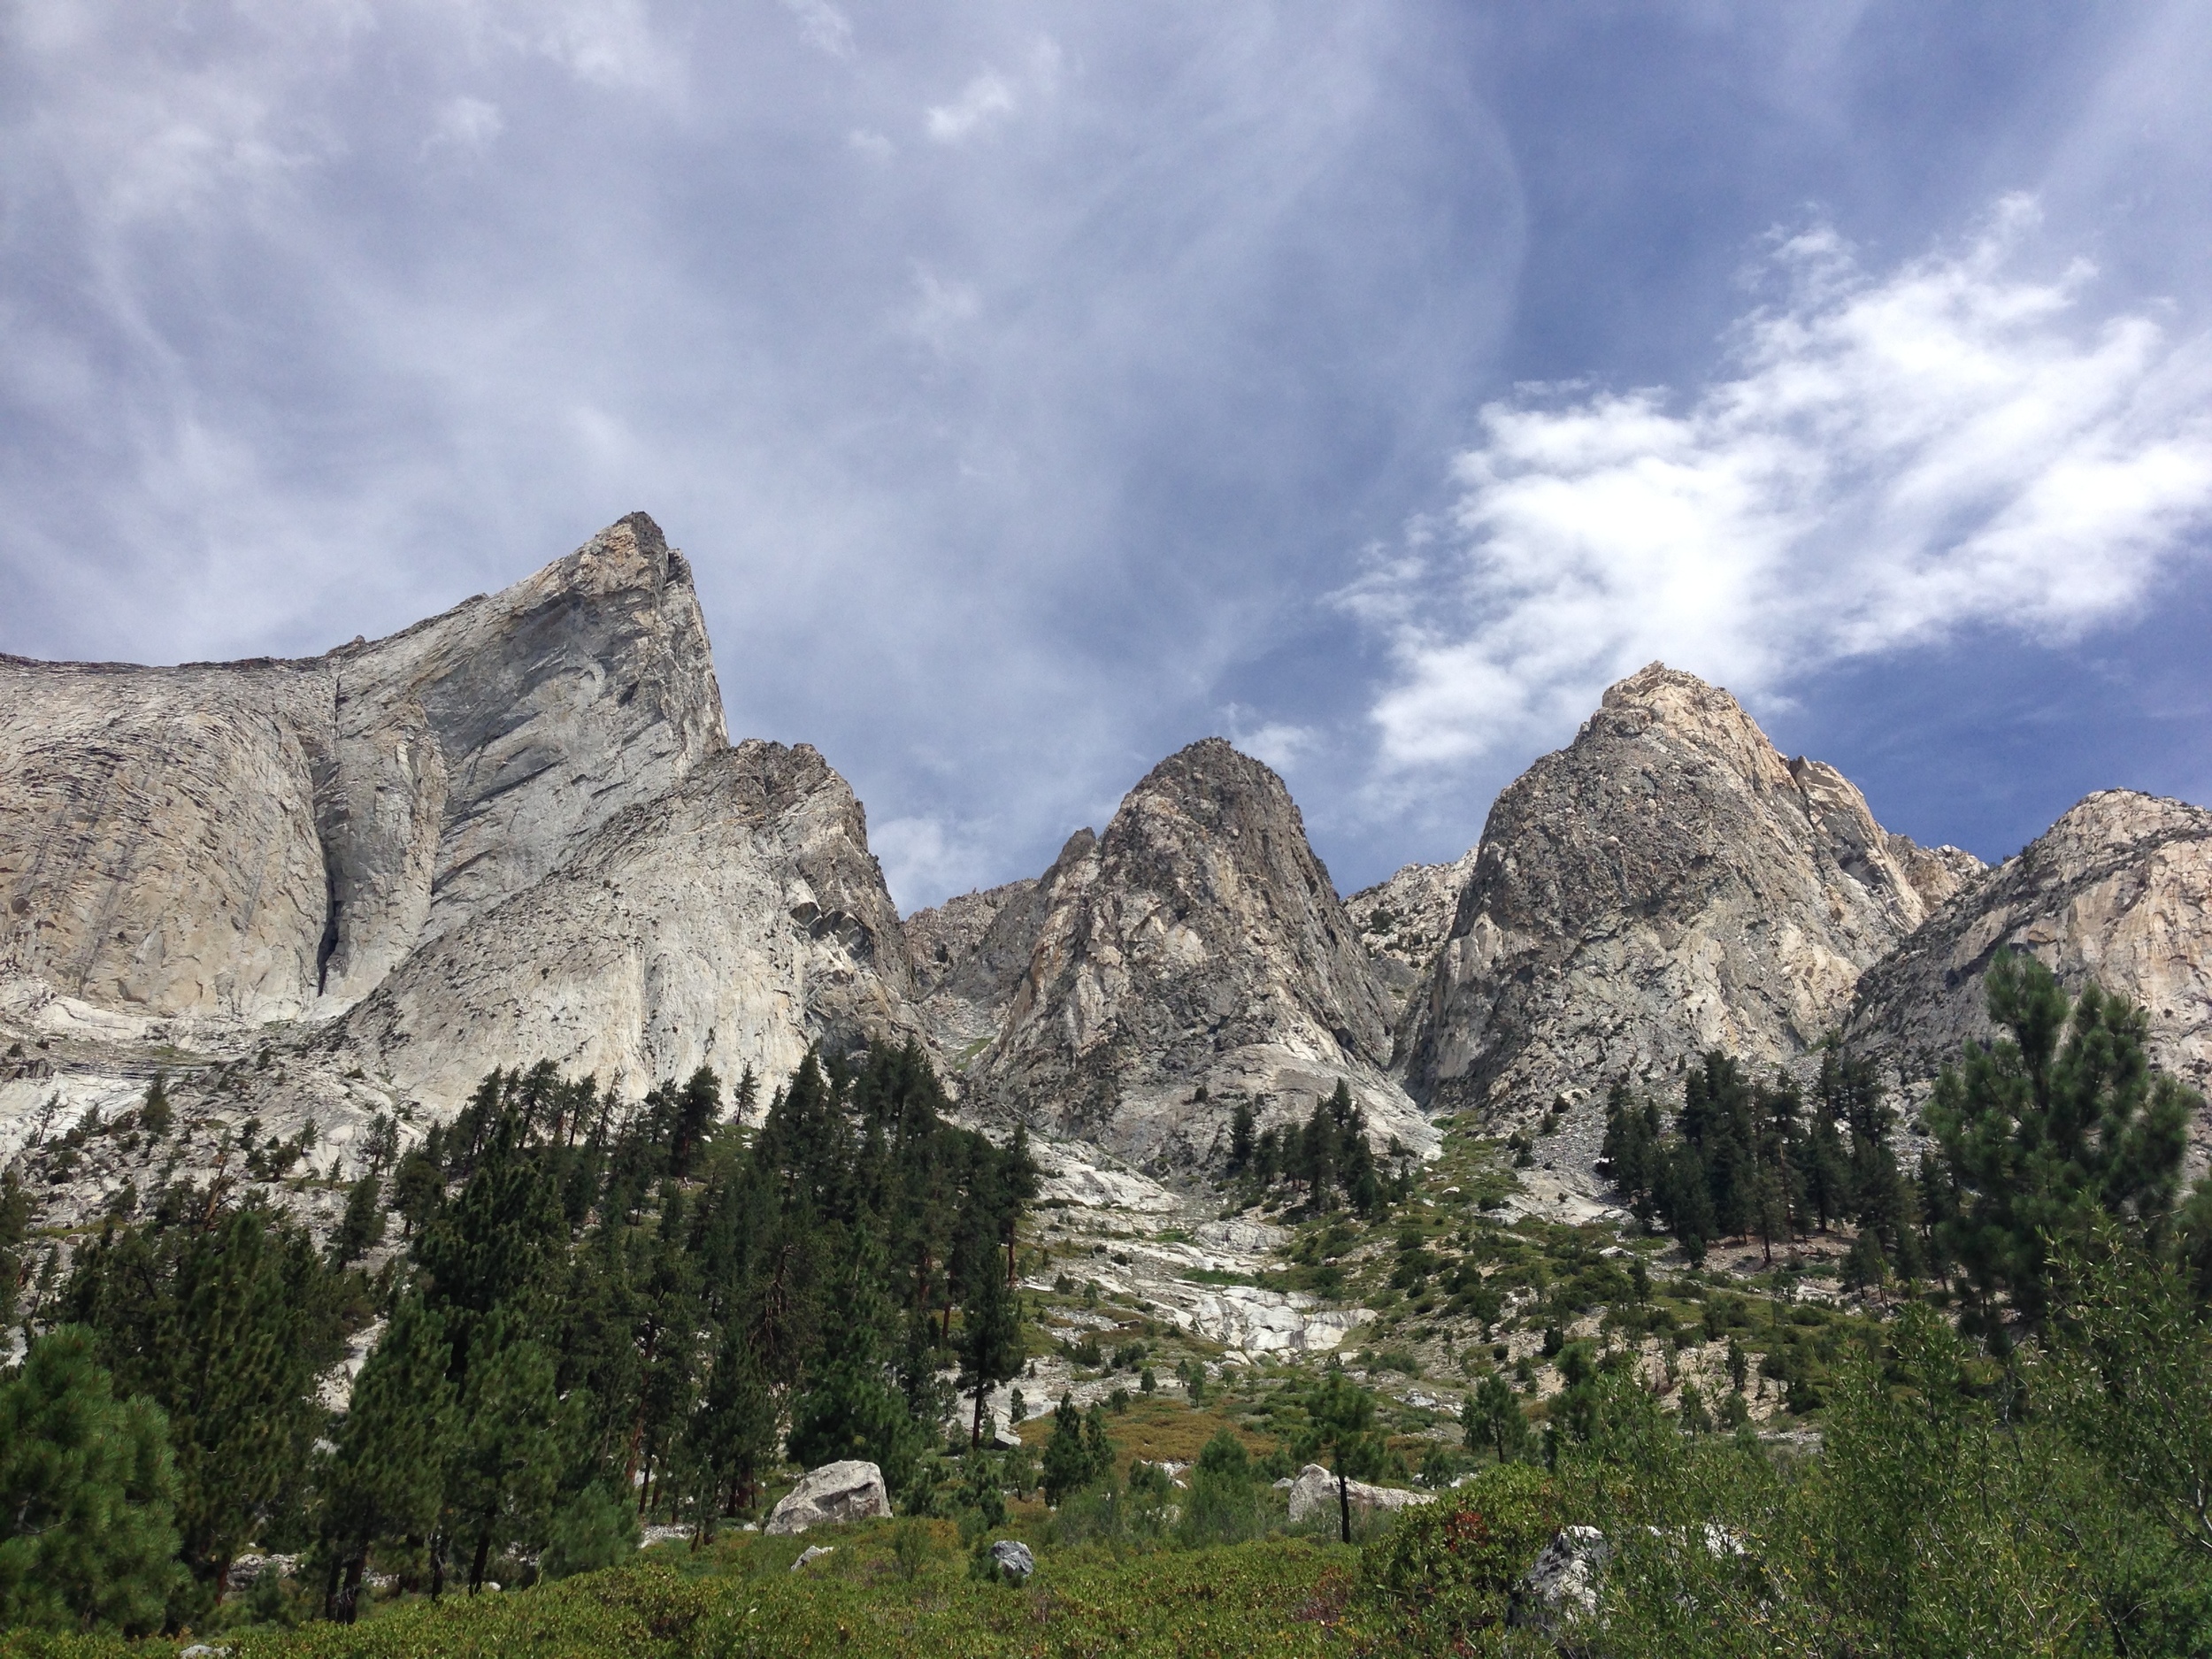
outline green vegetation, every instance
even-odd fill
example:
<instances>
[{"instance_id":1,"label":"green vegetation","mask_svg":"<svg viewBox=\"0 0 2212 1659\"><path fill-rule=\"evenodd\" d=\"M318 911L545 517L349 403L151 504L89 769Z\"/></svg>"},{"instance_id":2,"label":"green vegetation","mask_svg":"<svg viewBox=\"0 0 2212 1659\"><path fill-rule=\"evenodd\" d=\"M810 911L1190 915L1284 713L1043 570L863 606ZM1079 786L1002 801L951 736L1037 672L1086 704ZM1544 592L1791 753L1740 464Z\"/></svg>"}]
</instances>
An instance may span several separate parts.
<instances>
[{"instance_id":1,"label":"green vegetation","mask_svg":"<svg viewBox=\"0 0 2212 1659\"><path fill-rule=\"evenodd\" d=\"M1333 1291L1373 1316L1327 1365L1232 1356L1051 1252L1070 1248L1127 1268L1129 1233L1022 1237L1035 1179L1025 1149L950 1127L930 1069L910 1048L845 1067L810 1058L743 1131L710 1071L659 1088L633 1112L550 1070L492 1074L463 1116L401 1156L396 1136L355 1182L389 1183L406 1248L372 1277L350 1220L322 1250L251 1194L164 1189L142 1227L107 1224L32 1291L28 1358L0 1379L0 1655L119 1653L133 1632L217 1632L240 1659L348 1654L1056 1654L2187 1655L2212 1648L2212 1187L2179 1200L2179 1128L2200 1104L2147 1067L2140 1014L2090 993L2070 1005L2033 964L2002 964L1991 986L2004 1041L1970 1048L1925 1110L1935 1150L1911 1178L1889 1150L1894 1123L1870 1072L1833 1051L1809 1091L1752 1081L1718 1056L1692 1071L1671 1123L1650 1102L1557 1102L1555 1132L1604 1109L1613 1171L1663 1236L1544 1218L1510 1184L1515 1148L1452 1125L1442 1158L1420 1176L1332 1164L1260 1179L1261 1135L1224 1196L1267 1207L1291 1232L1273 1286ZM899 1518L772 1540L732 1524L763 1512L790 1470L853 1455L884 1467ZM1091 1373L1052 1408L998 1450L991 1390L1055 1352ZM386 1323L342 1417L315 1405L308 1385L372 1317ZM1292 1525L1278 1481L1317 1460L1336 1475L1336 1502ZM225 1598L225 1578L247 1545L304 1558ZM1428 1488L1396 1518L1360 1512L1353 1479ZM1575 1568L1547 1598L1525 1576L1553 1542ZM1004 1538L1034 1551L1035 1574L1012 1584L989 1553ZM240 1136L240 1155L280 1170L301 1150ZM0 1188L0 1248L20 1252L21 1219ZM803 1544L834 1547L795 1573Z\"/></svg>"}]
</instances>

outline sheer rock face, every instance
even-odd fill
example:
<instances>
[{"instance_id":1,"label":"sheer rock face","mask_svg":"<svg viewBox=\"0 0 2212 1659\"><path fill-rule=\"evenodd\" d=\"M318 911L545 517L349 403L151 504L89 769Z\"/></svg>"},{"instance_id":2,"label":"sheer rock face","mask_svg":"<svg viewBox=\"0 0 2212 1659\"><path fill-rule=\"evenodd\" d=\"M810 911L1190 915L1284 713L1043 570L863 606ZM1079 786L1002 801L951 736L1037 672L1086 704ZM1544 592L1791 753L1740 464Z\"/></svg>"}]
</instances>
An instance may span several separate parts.
<instances>
[{"instance_id":1,"label":"sheer rock face","mask_svg":"<svg viewBox=\"0 0 2212 1659\"><path fill-rule=\"evenodd\" d=\"M687 566L645 514L634 514L528 580L373 644L359 641L314 660L156 668L0 660L0 894L7 905L7 967L88 1004L143 1015L292 1018L359 997L412 949L537 879L623 807L668 789L726 739L706 636Z\"/></svg>"},{"instance_id":2,"label":"sheer rock face","mask_svg":"<svg viewBox=\"0 0 2212 1659\"><path fill-rule=\"evenodd\" d=\"M920 1032L911 1009L916 985L899 919L867 842L864 812L845 780L811 748L749 741L707 758L672 791L626 810L595 832L562 866L503 903L480 910L417 951L346 1018L340 1041L405 1089L447 1101L464 1097L495 1056L552 1058L565 1072L619 1080L628 1094L706 1064L733 1080L748 1066L769 1084L795 1070L811 1040L847 1048L867 1037Z\"/></svg>"},{"instance_id":3,"label":"sheer rock face","mask_svg":"<svg viewBox=\"0 0 2212 1659\"><path fill-rule=\"evenodd\" d=\"M1031 961L1048 904L1048 892L1063 867L1087 857L1095 844L1095 834L1087 827L1075 833L1045 875L964 895L907 918L906 929L923 997L922 1013L941 1053L956 1066L964 1064L998 1033Z\"/></svg>"},{"instance_id":4,"label":"sheer rock face","mask_svg":"<svg viewBox=\"0 0 2212 1659\"><path fill-rule=\"evenodd\" d=\"M298 1013L315 997L327 909L326 875L319 833L319 786L334 763L330 685L319 664L271 662L159 669L6 659L0 670L0 976L40 980L58 993L98 1006L146 1014Z\"/></svg>"},{"instance_id":5,"label":"sheer rock face","mask_svg":"<svg viewBox=\"0 0 2212 1659\"><path fill-rule=\"evenodd\" d=\"M270 1124L313 1109L332 1144L343 1144L360 1098L451 1109L490 1067L549 1060L637 1092L701 1064L781 1077L813 1042L918 1033L912 962L850 788L812 749L726 742L709 645L687 565L641 513L522 582L384 640L300 662L145 669L0 661L0 885L7 931L0 956L0 1036L56 1056L54 1086L73 1099L127 1098L175 1044L219 1056L275 1046L289 1059L252 1075ZM45 1110L28 1085L0 1079L0 1118Z\"/></svg>"},{"instance_id":6,"label":"sheer rock face","mask_svg":"<svg viewBox=\"0 0 2212 1659\"><path fill-rule=\"evenodd\" d=\"M537 880L623 809L665 792L727 741L710 648L687 565L644 513L621 519L575 552L521 582L373 644L342 648L326 659L335 693L337 777L326 815L334 916L326 991L349 1001L366 992L405 954Z\"/></svg>"},{"instance_id":7,"label":"sheer rock face","mask_svg":"<svg viewBox=\"0 0 2212 1659\"><path fill-rule=\"evenodd\" d=\"M1166 759L1132 790L1094 845L1078 836L1032 895L1040 916L1034 946L997 1036L972 1070L983 1091L1023 1110L1051 1113L1056 1133L1085 1136L1162 1171L1218 1160L1236 1100L1252 1101L1262 1123L1302 1117L1342 1078L1350 1083L1377 1131L1423 1147L1434 1134L1383 1071L1388 1057L1388 1005L1327 874L1308 844L1300 814L1277 775L1219 739L1206 739Z\"/></svg>"},{"instance_id":8,"label":"sheer rock face","mask_svg":"<svg viewBox=\"0 0 2212 1659\"><path fill-rule=\"evenodd\" d=\"M1989 965L2001 948L2033 955L2052 969L2070 995L2092 981L2144 1007L2148 1017L2154 1061L2200 1092L2212 1090L2212 810L2129 791L2093 793L2062 816L2043 836L1940 908L1861 980L1846 1036L1855 1049L1881 1057L1891 1074L1916 1094L1967 1040L1994 1037L1986 1012L1985 980Z\"/></svg>"},{"instance_id":9,"label":"sheer rock face","mask_svg":"<svg viewBox=\"0 0 2212 1659\"><path fill-rule=\"evenodd\" d=\"M1688 1056L1718 1046L1755 1064L1794 1060L1844 1018L1860 974L1978 871L1978 862L1952 848L1926 851L1881 828L1852 784L1821 762L1785 760L1729 694L1656 663L1610 688L1570 747L1538 760L1494 805L1448 937L1402 1027L1402 1060L1412 1094L1434 1107L1477 1107L1501 1124L1597 1094L1624 1074L1661 1087Z\"/></svg>"}]
</instances>

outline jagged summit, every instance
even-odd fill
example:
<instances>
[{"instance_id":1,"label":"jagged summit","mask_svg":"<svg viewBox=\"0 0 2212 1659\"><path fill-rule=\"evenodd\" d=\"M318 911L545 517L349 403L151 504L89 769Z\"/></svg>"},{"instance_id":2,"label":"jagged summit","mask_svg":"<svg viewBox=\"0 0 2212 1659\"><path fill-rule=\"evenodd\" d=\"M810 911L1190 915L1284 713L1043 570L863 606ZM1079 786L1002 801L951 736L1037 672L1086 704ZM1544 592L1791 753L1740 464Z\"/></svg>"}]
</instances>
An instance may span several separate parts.
<instances>
[{"instance_id":1,"label":"jagged summit","mask_svg":"<svg viewBox=\"0 0 2212 1659\"><path fill-rule=\"evenodd\" d=\"M296 1017L358 998L414 948L536 881L625 804L667 789L726 741L712 659L688 570L648 516L637 512L521 582L375 641L357 641L317 658L173 669L0 662L0 882L14 920L7 948L18 967L89 1003L148 1015Z\"/></svg>"},{"instance_id":2,"label":"jagged summit","mask_svg":"<svg viewBox=\"0 0 2212 1659\"><path fill-rule=\"evenodd\" d=\"M1655 663L1613 686L1568 748L1540 758L1493 805L1449 933L1401 1029L1409 1088L1433 1106L1479 1105L1507 1121L1600 1095L1617 1077L1658 1085L1694 1052L1721 1046L1754 1063L1793 1059L1840 1021L1860 973L1951 894L1971 859L1926 854L1876 823L1858 789L1822 762L1786 760L1732 696L1693 675ZM1594 1133L1564 1150L1587 1163Z\"/></svg>"},{"instance_id":3,"label":"jagged summit","mask_svg":"<svg viewBox=\"0 0 2212 1659\"><path fill-rule=\"evenodd\" d=\"M457 1102L488 1066L547 1057L643 1086L701 1062L786 1070L814 1039L915 1029L912 965L852 791L812 748L727 741L710 649L687 565L649 515L632 513L527 578L392 634L301 662L81 672L66 664L0 663L0 892L7 897L6 1001L37 1024L101 1014L247 1022L340 1016L320 1048L434 1103Z\"/></svg>"},{"instance_id":4,"label":"jagged summit","mask_svg":"<svg viewBox=\"0 0 2212 1659\"><path fill-rule=\"evenodd\" d=\"M1387 1077L1388 1007L1326 872L1308 844L1301 814L1278 775L1220 738L1207 738L1165 758L1130 791L1094 846L1073 841L1038 888L1042 910L1034 947L998 1033L975 1069L987 1091L1163 1169L1188 1167L1217 1156L1234 1102L1250 1100L1266 1119L1302 1114L1341 1077L1351 1082L1375 1120L1417 1144L1430 1136Z\"/></svg>"}]
</instances>

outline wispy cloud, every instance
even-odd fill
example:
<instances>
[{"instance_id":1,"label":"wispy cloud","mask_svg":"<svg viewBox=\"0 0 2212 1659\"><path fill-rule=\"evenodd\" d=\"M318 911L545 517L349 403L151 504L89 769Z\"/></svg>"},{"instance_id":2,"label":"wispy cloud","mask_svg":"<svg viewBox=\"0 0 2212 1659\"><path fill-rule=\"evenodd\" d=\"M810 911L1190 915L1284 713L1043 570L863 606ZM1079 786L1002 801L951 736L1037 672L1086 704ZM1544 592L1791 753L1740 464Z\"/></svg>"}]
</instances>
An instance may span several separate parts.
<instances>
[{"instance_id":1,"label":"wispy cloud","mask_svg":"<svg viewBox=\"0 0 2212 1659\"><path fill-rule=\"evenodd\" d=\"M451 99L441 106L430 134L423 145L425 154L444 148L467 153L480 153L499 136L505 124L498 105L476 97L462 96Z\"/></svg>"},{"instance_id":2,"label":"wispy cloud","mask_svg":"<svg viewBox=\"0 0 2212 1659\"><path fill-rule=\"evenodd\" d=\"M852 25L841 10L827 0L782 0L786 8L797 19L803 37L818 49L836 58L850 58L855 51Z\"/></svg>"},{"instance_id":3,"label":"wispy cloud","mask_svg":"<svg viewBox=\"0 0 2212 1659\"><path fill-rule=\"evenodd\" d=\"M1014 86L997 73L987 70L971 80L953 101L926 109L925 128L931 139L944 144L957 144L1012 114L1018 105Z\"/></svg>"},{"instance_id":4,"label":"wispy cloud","mask_svg":"<svg viewBox=\"0 0 2212 1659\"><path fill-rule=\"evenodd\" d=\"M1738 324L1726 373L1683 399L1661 390L1525 392L1482 411L1483 442L1455 459L1456 503L1371 565L1340 601L1387 639L1394 670L1371 709L1386 770L1459 761L1570 727L1608 681L1658 656L1752 694L1778 692L1809 666L1933 641L1975 624L2061 639L2134 611L2212 507L2212 354L2203 338L2173 339L2148 311L2084 318L2088 265L2039 278L2016 271L2038 217L2032 200L2008 197L1970 242L1870 274L1833 230L1820 226L1778 241L1770 257L1786 296Z\"/></svg>"}]
</instances>

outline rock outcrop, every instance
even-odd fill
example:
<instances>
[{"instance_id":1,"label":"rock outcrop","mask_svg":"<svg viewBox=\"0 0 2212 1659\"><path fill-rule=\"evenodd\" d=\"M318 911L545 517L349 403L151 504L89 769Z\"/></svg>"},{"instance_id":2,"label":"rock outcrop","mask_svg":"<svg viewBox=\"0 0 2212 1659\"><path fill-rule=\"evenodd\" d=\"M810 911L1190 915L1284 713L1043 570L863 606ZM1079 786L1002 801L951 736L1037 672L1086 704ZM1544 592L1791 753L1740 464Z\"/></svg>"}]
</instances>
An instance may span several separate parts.
<instances>
[{"instance_id":1,"label":"rock outcrop","mask_svg":"<svg viewBox=\"0 0 2212 1659\"><path fill-rule=\"evenodd\" d=\"M1402 1060L1412 1094L1436 1108L1477 1108L1499 1126L1602 1095L1618 1077L1661 1087L1691 1055L1718 1046L1755 1064L1793 1061L1843 1021L1860 975L1978 872L1978 862L1952 848L1925 850L1881 828L1852 784L1822 762L1785 759L1728 693L1656 663L1610 688L1570 747L1541 758L1500 795L1490 813L1451 927L1402 1029ZM1595 1154L1596 1113L1582 1112L1556 1151L1584 1170Z\"/></svg>"},{"instance_id":2,"label":"rock outcrop","mask_svg":"<svg viewBox=\"0 0 2212 1659\"><path fill-rule=\"evenodd\" d=\"M1087 827L1071 836L1052 867L1041 878L1021 880L950 900L945 905L909 917L906 926L926 1018L941 1052L955 1067L963 1065L1000 1033L1033 955L1055 888L1064 871L1080 865L1094 850L1097 837Z\"/></svg>"},{"instance_id":3,"label":"rock outcrop","mask_svg":"<svg viewBox=\"0 0 2212 1659\"><path fill-rule=\"evenodd\" d=\"M1299 812L1276 773L1218 739L1206 739L1164 760L1131 791L1095 843L1077 836L1025 902L1039 914L1034 945L997 1035L971 1070L987 1095L1028 1113L1045 1113L1054 1133L1090 1138L1156 1171L1190 1168L1219 1157L1235 1102L1251 1101L1263 1121L1303 1116L1342 1079L1350 1084L1377 1132L1417 1148L1434 1137L1384 1070L1389 1056L1389 1005L1326 872L1309 845Z\"/></svg>"},{"instance_id":4,"label":"rock outcrop","mask_svg":"<svg viewBox=\"0 0 2212 1659\"><path fill-rule=\"evenodd\" d=\"M1355 1511L1394 1513L1407 1507L1434 1502L1435 1494L1377 1486L1348 1479L1340 1494L1337 1476L1324 1465L1310 1463L1294 1478L1277 1483L1287 1491L1287 1518L1294 1525L1314 1517L1337 1515L1347 1502Z\"/></svg>"},{"instance_id":5,"label":"rock outcrop","mask_svg":"<svg viewBox=\"0 0 2212 1659\"><path fill-rule=\"evenodd\" d=\"M1359 930L1361 943L1371 957L1378 980L1392 1001L1394 1024L1432 964L1455 918L1459 896L1476 864L1474 849L1448 864L1405 865L1383 882L1360 891L1346 901L1346 910Z\"/></svg>"},{"instance_id":6,"label":"rock outcrop","mask_svg":"<svg viewBox=\"0 0 2212 1659\"><path fill-rule=\"evenodd\" d=\"M1854 1049L1881 1058L1886 1072L1916 1094L1967 1040L1994 1037L1986 1010L1985 977L2001 949L2032 954L2049 966L2071 995L2091 981L2140 1004L2147 1012L2154 1062L2200 1092L2212 1091L2212 811L2179 802L2119 790L2093 793L2066 812L2044 835L1943 906L1861 979L1846 1036Z\"/></svg>"}]
</instances>

